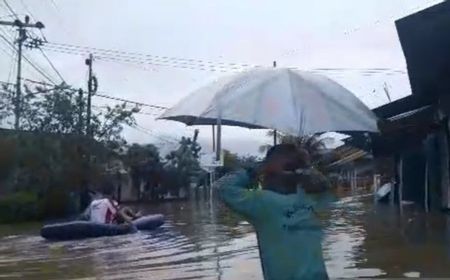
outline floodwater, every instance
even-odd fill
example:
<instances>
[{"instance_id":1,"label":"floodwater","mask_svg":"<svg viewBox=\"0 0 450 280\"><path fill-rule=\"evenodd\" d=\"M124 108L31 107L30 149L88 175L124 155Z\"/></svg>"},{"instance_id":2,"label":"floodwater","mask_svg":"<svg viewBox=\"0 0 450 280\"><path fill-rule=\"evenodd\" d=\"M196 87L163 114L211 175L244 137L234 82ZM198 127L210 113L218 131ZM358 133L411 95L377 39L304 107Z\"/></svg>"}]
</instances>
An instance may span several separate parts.
<instances>
[{"instance_id":1,"label":"floodwater","mask_svg":"<svg viewBox=\"0 0 450 280\"><path fill-rule=\"evenodd\" d=\"M239 279L262 279L261 270L255 234L251 226L228 210L219 201L200 200L173 202L150 206L139 206L149 212L165 213L168 222L159 230L131 235L90 239L68 242L46 242L38 234L39 225L0 227L0 278L9 279L212 279L234 280ZM439 213L425 215L420 209L406 208L400 214L397 208L386 205L374 205L370 196L360 195L356 196L344 196L323 218L325 235L323 247L328 272L331 278L444 277L450 277L449 253L450 249L448 240L450 225L447 215Z\"/></svg>"}]
</instances>

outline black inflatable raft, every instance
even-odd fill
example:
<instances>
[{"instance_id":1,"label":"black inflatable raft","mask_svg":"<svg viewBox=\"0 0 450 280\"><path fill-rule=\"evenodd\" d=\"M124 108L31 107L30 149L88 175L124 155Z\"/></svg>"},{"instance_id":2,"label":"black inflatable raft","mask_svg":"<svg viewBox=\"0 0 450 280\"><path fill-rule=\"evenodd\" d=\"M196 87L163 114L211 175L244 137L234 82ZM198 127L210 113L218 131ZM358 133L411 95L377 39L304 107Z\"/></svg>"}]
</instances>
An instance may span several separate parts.
<instances>
[{"instance_id":1,"label":"black inflatable raft","mask_svg":"<svg viewBox=\"0 0 450 280\"><path fill-rule=\"evenodd\" d=\"M95 237L121 235L135 233L139 230L152 230L161 226L164 222L164 216L160 214L148 215L135 220L132 225L122 224L118 225L110 224L102 224L85 221L74 221L70 222L46 225L41 230L41 236L46 239L51 240L70 240Z\"/></svg>"}]
</instances>

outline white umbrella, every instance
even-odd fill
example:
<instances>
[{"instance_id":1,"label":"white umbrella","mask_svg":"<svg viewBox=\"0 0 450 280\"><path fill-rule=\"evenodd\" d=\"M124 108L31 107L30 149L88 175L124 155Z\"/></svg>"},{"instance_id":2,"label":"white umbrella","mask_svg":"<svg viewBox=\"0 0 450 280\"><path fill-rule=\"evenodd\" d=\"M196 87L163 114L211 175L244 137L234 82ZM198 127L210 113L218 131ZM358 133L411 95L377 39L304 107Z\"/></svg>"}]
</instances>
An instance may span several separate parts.
<instances>
[{"instance_id":1,"label":"white umbrella","mask_svg":"<svg viewBox=\"0 0 450 280\"><path fill-rule=\"evenodd\" d=\"M273 129L291 135L300 136L332 131L340 132L353 131L378 132L377 119L373 112L365 105L351 92L337 83L323 76L308 72L282 68L260 68L222 78L190 94L176 105L165 112L159 119L172 120L182 122L188 125L210 125L219 124L252 128L262 128Z\"/></svg>"}]
</instances>

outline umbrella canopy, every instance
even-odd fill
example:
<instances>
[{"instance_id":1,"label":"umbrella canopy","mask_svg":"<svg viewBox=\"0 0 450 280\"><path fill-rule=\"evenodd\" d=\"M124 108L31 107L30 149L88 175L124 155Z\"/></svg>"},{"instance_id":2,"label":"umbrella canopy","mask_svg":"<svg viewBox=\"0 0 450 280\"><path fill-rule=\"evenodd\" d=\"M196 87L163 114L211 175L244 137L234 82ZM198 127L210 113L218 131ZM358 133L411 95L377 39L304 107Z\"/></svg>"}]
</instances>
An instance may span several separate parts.
<instances>
[{"instance_id":1,"label":"umbrella canopy","mask_svg":"<svg viewBox=\"0 0 450 280\"><path fill-rule=\"evenodd\" d=\"M250 128L264 128L277 130L287 134L299 136L331 131L343 132L354 131L377 132L377 119L373 112L348 90L337 83L323 76L307 72L283 68L260 68L219 79L189 95L172 108L167 110L160 118L182 122L188 125L215 125L220 118L222 125L240 126Z\"/></svg>"}]
</instances>

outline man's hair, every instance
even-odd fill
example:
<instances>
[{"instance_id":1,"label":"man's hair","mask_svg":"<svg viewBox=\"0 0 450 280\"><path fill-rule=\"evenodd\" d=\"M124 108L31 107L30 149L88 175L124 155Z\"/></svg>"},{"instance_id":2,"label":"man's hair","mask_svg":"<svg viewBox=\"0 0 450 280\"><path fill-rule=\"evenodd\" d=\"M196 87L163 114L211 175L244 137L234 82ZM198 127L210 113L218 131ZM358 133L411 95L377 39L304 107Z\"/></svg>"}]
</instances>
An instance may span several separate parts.
<instances>
[{"instance_id":1,"label":"man's hair","mask_svg":"<svg viewBox=\"0 0 450 280\"><path fill-rule=\"evenodd\" d=\"M265 174L269 176L271 183L264 185L268 189L280 193L287 194L296 192L298 182L300 182L305 191L309 193L316 193L321 192L327 189L327 179L319 172L314 172L313 178L305 177L301 179L295 175L283 175L269 172ZM282 157L288 160L282 162L283 166L282 167L284 171L293 171L299 168L306 168L310 166L310 156L307 150L300 148L294 144L281 144L272 147L267 153L264 161L263 166L267 164L269 166L274 160L275 162ZM263 167L262 170L268 170Z\"/></svg>"},{"instance_id":2,"label":"man's hair","mask_svg":"<svg viewBox=\"0 0 450 280\"><path fill-rule=\"evenodd\" d=\"M276 145L270 148L266 154L265 162L269 162L272 158L283 156L290 157L294 157L296 160L295 164L295 168L301 168L308 167L311 163L310 156L307 150L300 148L294 144L287 143L283 144Z\"/></svg>"}]
</instances>

